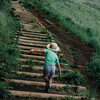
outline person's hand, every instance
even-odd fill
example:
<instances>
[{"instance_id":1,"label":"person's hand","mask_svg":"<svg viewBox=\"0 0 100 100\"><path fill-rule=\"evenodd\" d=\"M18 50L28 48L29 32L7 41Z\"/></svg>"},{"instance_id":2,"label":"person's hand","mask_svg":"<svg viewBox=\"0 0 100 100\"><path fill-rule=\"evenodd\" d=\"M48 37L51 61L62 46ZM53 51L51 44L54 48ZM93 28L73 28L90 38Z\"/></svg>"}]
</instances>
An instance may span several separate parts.
<instances>
[{"instance_id":1,"label":"person's hand","mask_svg":"<svg viewBox=\"0 0 100 100\"><path fill-rule=\"evenodd\" d=\"M61 71L59 74L60 77L62 77Z\"/></svg>"},{"instance_id":2,"label":"person's hand","mask_svg":"<svg viewBox=\"0 0 100 100\"><path fill-rule=\"evenodd\" d=\"M34 49L31 49L30 51L31 53L34 52Z\"/></svg>"}]
</instances>

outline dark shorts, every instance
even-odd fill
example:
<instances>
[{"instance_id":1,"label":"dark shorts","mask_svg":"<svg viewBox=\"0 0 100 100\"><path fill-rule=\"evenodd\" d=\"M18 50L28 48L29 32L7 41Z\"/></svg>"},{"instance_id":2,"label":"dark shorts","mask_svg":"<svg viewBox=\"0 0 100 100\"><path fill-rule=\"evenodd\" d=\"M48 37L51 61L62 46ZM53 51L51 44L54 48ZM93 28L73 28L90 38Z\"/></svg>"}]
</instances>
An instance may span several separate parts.
<instances>
[{"instance_id":1,"label":"dark shorts","mask_svg":"<svg viewBox=\"0 0 100 100\"><path fill-rule=\"evenodd\" d=\"M56 69L55 65L53 66L44 66L43 75L43 77L47 77L48 79L52 79L55 73L55 69Z\"/></svg>"}]
</instances>

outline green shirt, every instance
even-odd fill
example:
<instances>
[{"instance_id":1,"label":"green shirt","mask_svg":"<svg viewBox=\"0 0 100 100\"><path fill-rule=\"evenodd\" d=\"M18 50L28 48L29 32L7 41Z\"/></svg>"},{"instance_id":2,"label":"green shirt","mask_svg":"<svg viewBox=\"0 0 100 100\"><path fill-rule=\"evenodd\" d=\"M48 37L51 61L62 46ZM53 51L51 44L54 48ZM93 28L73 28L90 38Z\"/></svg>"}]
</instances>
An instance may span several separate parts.
<instances>
[{"instance_id":1,"label":"green shirt","mask_svg":"<svg viewBox=\"0 0 100 100\"><path fill-rule=\"evenodd\" d=\"M58 57L56 53L53 51L45 49L44 52L46 54L45 59L45 66L54 65L56 64L54 63L59 63Z\"/></svg>"}]
</instances>

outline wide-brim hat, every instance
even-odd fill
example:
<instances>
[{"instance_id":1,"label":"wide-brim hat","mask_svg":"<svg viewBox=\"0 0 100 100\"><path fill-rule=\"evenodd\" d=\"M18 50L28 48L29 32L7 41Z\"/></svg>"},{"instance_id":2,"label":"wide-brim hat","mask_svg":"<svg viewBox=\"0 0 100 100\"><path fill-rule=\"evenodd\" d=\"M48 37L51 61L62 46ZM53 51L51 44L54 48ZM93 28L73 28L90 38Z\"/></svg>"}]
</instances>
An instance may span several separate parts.
<instances>
[{"instance_id":1,"label":"wide-brim hat","mask_svg":"<svg viewBox=\"0 0 100 100\"><path fill-rule=\"evenodd\" d=\"M60 50L59 46L55 43L51 43L47 45L47 48L50 50L55 51L59 51Z\"/></svg>"}]
</instances>

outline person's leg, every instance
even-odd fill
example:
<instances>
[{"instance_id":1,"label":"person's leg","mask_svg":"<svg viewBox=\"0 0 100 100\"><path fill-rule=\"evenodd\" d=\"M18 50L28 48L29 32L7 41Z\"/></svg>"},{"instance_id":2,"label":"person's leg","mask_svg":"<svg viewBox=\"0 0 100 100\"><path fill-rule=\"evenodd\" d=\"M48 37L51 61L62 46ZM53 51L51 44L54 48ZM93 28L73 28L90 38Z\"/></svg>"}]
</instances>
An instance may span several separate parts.
<instances>
[{"instance_id":1,"label":"person's leg","mask_svg":"<svg viewBox=\"0 0 100 100\"><path fill-rule=\"evenodd\" d=\"M47 80L50 74L50 70L49 66L44 66L43 73L43 77L45 81Z\"/></svg>"},{"instance_id":2,"label":"person's leg","mask_svg":"<svg viewBox=\"0 0 100 100\"><path fill-rule=\"evenodd\" d=\"M49 78L49 87L51 87L52 83L52 79L55 73L55 66L50 66L51 68Z\"/></svg>"},{"instance_id":3,"label":"person's leg","mask_svg":"<svg viewBox=\"0 0 100 100\"><path fill-rule=\"evenodd\" d=\"M46 87L45 91L48 92L49 92L49 78L48 78L50 74L50 66L46 66L44 67L43 76L46 83Z\"/></svg>"},{"instance_id":4,"label":"person's leg","mask_svg":"<svg viewBox=\"0 0 100 100\"><path fill-rule=\"evenodd\" d=\"M50 84L52 84L52 77L49 81Z\"/></svg>"}]
</instances>

